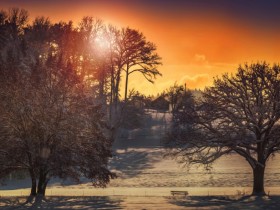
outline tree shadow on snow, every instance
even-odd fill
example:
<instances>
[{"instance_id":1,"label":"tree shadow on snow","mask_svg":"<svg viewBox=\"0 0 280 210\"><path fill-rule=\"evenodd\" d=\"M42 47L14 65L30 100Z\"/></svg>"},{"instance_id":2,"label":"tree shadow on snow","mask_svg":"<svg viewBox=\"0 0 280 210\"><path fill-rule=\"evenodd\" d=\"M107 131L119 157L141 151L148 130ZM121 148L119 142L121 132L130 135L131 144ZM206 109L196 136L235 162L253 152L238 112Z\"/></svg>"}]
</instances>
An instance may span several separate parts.
<instances>
[{"instance_id":1,"label":"tree shadow on snow","mask_svg":"<svg viewBox=\"0 0 280 210\"><path fill-rule=\"evenodd\" d=\"M10 199L4 199L6 200L10 200L10 202L3 201L3 199L0 199L1 207L0 205L1 210L9 210L16 209L14 210L33 209L73 209L85 210L94 209L113 209L111 210L118 209L123 209L120 204L124 201L123 200L119 198L112 198L103 196L101 197L49 197L45 199L40 202L35 202L24 205L23 206L24 203L15 202L15 203Z\"/></svg>"},{"instance_id":2,"label":"tree shadow on snow","mask_svg":"<svg viewBox=\"0 0 280 210\"><path fill-rule=\"evenodd\" d=\"M246 196L239 198L230 197L224 196L190 196L185 198L179 197L168 197L168 202L174 205L186 207L197 208L197 209L207 207L210 209L221 209L234 210L238 209L255 210L261 210L265 209L274 210L280 210L280 196L262 196L264 197L258 196Z\"/></svg>"},{"instance_id":3,"label":"tree shadow on snow","mask_svg":"<svg viewBox=\"0 0 280 210\"><path fill-rule=\"evenodd\" d=\"M110 163L110 166L112 170L116 170L117 172L121 172L122 175L128 178L130 178L140 174L145 170L153 168L154 162L158 161L159 160L148 155L152 153L150 153L146 151L138 151L133 150L123 153L119 153L114 157ZM161 156L159 153L157 156L159 159Z\"/></svg>"},{"instance_id":4,"label":"tree shadow on snow","mask_svg":"<svg viewBox=\"0 0 280 210\"><path fill-rule=\"evenodd\" d=\"M9 208L9 210L16 209L21 205L20 203L20 199L17 197L1 197L0 200L0 208L1 210L4 209L8 210Z\"/></svg>"}]
</instances>

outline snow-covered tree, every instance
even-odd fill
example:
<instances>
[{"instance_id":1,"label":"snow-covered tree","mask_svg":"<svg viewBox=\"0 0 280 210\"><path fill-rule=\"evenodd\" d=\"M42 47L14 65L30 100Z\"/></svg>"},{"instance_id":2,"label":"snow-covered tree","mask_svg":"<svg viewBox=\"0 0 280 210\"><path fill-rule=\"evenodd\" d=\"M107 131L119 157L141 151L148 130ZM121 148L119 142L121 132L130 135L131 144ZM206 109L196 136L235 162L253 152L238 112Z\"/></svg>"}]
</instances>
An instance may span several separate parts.
<instances>
[{"instance_id":1,"label":"snow-covered tree","mask_svg":"<svg viewBox=\"0 0 280 210\"><path fill-rule=\"evenodd\" d=\"M253 195L261 195L265 194L264 187L264 174L267 161L271 156L280 150L280 128L279 124L280 116L280 65L271 66L266 63L255 63L255 64L240 66L236 74L232 75L225 74L220 78L216 78L212 87L206 88L201 99L193 108L182 113L181 120L177 121L177 126L171 130L168 136L168 154L175 157L180 157L179 160L185 163L209 165L222 156L235 152L244 158L248 162L252 169L253 175Z\"/></svg>"}]
</instances>

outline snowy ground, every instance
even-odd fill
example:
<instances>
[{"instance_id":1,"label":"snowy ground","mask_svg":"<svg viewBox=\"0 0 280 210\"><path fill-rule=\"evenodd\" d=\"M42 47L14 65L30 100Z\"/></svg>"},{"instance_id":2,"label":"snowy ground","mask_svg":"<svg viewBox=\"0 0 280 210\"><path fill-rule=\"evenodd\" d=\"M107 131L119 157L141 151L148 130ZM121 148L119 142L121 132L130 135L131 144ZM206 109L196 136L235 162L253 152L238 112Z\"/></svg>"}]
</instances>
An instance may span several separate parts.
<instances>
[{"instance_id":1,"label":"snowy ground","mask_svg":"<svg viewBox=\"0 0 280 210\"><path fill-rule=\"evenodd\" d=\"M183 168L178 166L173 160L163 159L161 155L163 150L159 148L132 148L125 150L118 150L115 157L111 163L111 168L116 171L119 177L111 182L107 188L103 189L98 189L92 188L91 184L85 180L82 184L75 184L66 180L62 186L60 180L53 180L47 190L47 202L42 202L41 209L152 209L203 209L207 210L218 209L280 209L279 164L279 156L269 162L266 177L266 191L270 193L271 197L257 198L250 198L242 197L250 194L252 177L250 170L245 161L234 155L232 156L223 158L213 166L213 170L211 174L206 173L203 169L192 168L188 171ZM27 197L21 197L29 194L30 190L29 188L30 184L29 180L14 180L1 187L0 196L5 196L0 199L0 209L25 209L29 206L22 206ZM171 196L170 190L186 190L190 193L186 198L182 196Z\"/></svg>"},{"instance_id":2,"label":"snowy ground","mask_svg":"<svg viewBox=\"0 0 280 210\"><path fill-rule=\"evenodd\" d=\"M161 113L154 113L150 118L146 120L143 128L130 131L120 131L118 140L114 146L115 154L110 163L110 168L117 173L118 178L111 181L107 188L103 189L96 189L91 186L91 183L86 180L79 184L73 182L68 180L63 182L58 179L52 180L46 192L49 201L42 204L42 208L49 209L138 209L186 209L214 209L280 209L280 179L279 181L280 167L279 162L280 156L275 156L274 159L269 161L266 171L265 180L266 191L272 196L254 200L256 198L249 198L237 199L241 196L250 194L252 183L252 173L247 163L237 155L233 155L221 158L217 163L213 165L213 170L209 174L201 168L192 167L188 170L180 166L173 160L163 158L164 150L161 146L161 140L166 130L166 124L170 119L170 115ZM0 187L0 203L1 209L21 209L21 204L29 193L30 179L23 179L21 180L6 180L5 184ZM171 190L186 190L190 193L187 198L169 195Z\"/></svg>"},{"instance_id":3,"label":"snowy ground","mask_svg":"<svg viewBox=\"0 0 280 210\"><path fill-rule=\"evenodd\" d=\"M237 155L228 156L221 159L214 165L211 173L207 173L203 168L199 168L193 167L188 170L180 166L173 160L163 158L162 153L164 150L157 148L132 148L125 151L120 149L112 161L110 167L117 173L118 178L111 181L107 188L103 189L97 189L92 187L90 182L86 180L79 184L68 181L61 182L61 180L55 179L51 181L47 190L47 195L54 196L62 195L65 196L110 196L114 195L125 196L169 196L171 190L187 190L190 195L223 195L250 194L252 183L252 174L250 169L246 162ZM266 191L273 195L280 195L279 164L279 156L277 156L268 163L265 180ZM24 180L11 180L6 182L6 185L1 186L0 196L20 196L29 194L30 180L25 178Z\"/></svg>"},{"instance_id":4,"label":"snowy ground","mask_svg":"<svg viewBox=\"0 0 280 210\"><path fill-rule=\"evenodd\" d=\"M280 196L262 197L234 197L212 196L190 196L185 198L183 197L152 197L148 196L144 197L136 196L106 196L84 197L63 197L49 197L39 205L34 206L28 205L23 205L26 198L22 197L12 197L0 198L0 208L4 210L11 210L15 209L19 210L28 209L81 209L85 210L94 209L105 209L109 210L118 209L129 209L133 210L140 209L163 209L167 210L180 209L195 210L193 209L202 210L213 210L220 209L235 210L239 209L246 210L279 210Z\"/></svg>"}]
</instances>

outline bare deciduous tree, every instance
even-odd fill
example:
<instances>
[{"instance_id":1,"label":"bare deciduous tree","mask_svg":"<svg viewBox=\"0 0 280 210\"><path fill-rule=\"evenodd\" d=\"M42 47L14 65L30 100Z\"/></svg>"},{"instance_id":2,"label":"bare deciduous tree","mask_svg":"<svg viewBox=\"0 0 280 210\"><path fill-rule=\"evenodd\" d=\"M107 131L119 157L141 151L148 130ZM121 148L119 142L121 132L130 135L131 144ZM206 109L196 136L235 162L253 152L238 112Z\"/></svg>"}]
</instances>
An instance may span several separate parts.
<instances>
[{"instance_id":1,"label":"bare deciduous tree","mask_svg":"<svg viewBox=\"0 0 280 210\"><path fill-rule=\"evenodd\" d=\"M23 170L29 172L32 182L31 195L44 195L48 182L52 177L71 178L77 181L83 176L91 179L95 186L104 187L115 175L109 171L107 167L108 161L111 156L111 149L112 139L108 138L105 123L105 117L101 111L100 106L95 102L91 87L84 82L83 76L73 64L73 59L65 56L64 51L67 47L60 48L57 41L63 33L56 34L57 37L48 35L53 26L46 18L37 18L32 25L25 29L25 34L17 33L18 37L6 47L1 49L0 59L1 63L0 76L0 178L14 171ZM21 52L21 44L18 40L26 40L26 53Z\"/></svg>"},{"instance_id":2,"label":"bare deciduous tree","mask_svg":"<svg viewBox=\"0 0 280 210\"><path fill-rule=\"evenodd\" d=\"M216 78L213 86L208 88L204 91L202 100L195 105L191 110L184 112L181 116L181 120L177 120L177 124L169 134L168 143L169 149L169 155L179 157L182 162L193 164L202 164L209 165L222 156L234 152L243 157L248 162L252 169L253 175L253 195L261 195L265 194L264 187L264 174L267 160L274 154L280 150L280 128L279 124L280 114L280 65L271 66L266 63L256 63L256 64L240 66L237 73L231 76L227 74L223 75L222 78Z\"/></svg>"}]
</instances>

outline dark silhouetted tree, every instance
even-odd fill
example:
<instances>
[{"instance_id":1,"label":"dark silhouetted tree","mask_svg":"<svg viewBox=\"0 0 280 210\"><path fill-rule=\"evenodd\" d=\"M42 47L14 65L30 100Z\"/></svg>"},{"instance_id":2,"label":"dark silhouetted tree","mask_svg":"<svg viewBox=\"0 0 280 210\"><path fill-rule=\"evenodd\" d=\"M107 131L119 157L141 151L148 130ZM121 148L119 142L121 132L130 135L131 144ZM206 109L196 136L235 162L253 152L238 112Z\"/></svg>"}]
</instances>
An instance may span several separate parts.
<instances>
[{"instance_id":1,"label":"dark silhouetted tree","mask_svg":"<svg viewBox=\"0 0 280 210\"><path fill-rule=\"evenodd\" d=\"M161 59L156 52L156 47L153 43L146 41L146 37L143 34L136 30L128 28L124 28L121 32L120 39L118 42L121 54L121 67L125 73L125 102L127 99L128 87L128 83L129 75L135 72L140 72L149 82L153 82L155 77L161 75L157 68L161 63Z\"/></svg>"}]
</instances>

